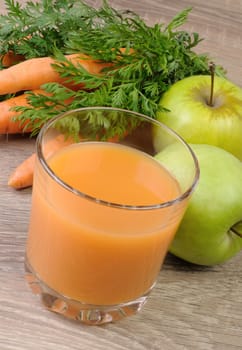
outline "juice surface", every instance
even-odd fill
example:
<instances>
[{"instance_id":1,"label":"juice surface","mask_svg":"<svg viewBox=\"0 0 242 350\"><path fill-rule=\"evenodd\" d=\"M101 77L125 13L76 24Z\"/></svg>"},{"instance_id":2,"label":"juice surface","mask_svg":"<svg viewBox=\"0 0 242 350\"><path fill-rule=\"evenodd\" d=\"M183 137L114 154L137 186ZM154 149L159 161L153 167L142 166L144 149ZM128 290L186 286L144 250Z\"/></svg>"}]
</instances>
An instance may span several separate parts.
<instances>
[{"instance_id":1,"label":"juice surface","mask_svg":"<svg viewBox=\"0 0 242 350\"><path fill-rule=\"evenodd\" d=\"M102 142L90 143L74 144L70 147L65 148L62 152L58 152L49 162L50 166L59 177L66 183L76 189L95 198L124 205L149 205L158 204L176 198L179 194L178 184L171 177L153 158L137 150L120 145Z\"/></svg>"},{"instance_id":2,"label":"juice surface","mask_svg":"<svg viewBox=\"0 0 242 350\"><path fill-rule=\"evenodd\" d=\"M73 299L92 304L107 305L130 301L141 296L154 284L168 248L183 214L185 203L180 202L170 207L151 210L134 210L104 205L68 191L50 177L37 162L33 191L33 200L27 248L27 258L37 274L48 286L60 293ZM125 205L153 205L171 200L180 195L179 186L173 177L152 158L139 151L116 144L96 142L75 144L59 151L47 162L56 175L73 188L98 199Z\"/></svg>"}]
</instances>

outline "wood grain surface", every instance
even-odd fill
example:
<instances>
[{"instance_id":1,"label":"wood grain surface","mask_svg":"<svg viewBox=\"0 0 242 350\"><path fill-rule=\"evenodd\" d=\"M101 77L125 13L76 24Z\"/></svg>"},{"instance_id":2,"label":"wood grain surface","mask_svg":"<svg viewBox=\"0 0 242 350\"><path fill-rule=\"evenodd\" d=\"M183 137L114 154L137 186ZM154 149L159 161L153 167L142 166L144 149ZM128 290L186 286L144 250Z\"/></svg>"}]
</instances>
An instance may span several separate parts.
<instances>
[{"instance_id":1,"label":"wood grain surface","mask_svg":"<svg viewBox=\"0 0 242 350\"><path fill-rule=\"evenodd\" d=\"M163 268L160 273L157 285L142 312L121 322L100 327L86 326L67 320L44 309L36 296L32 294L25 282L23 263L31 199L31 189L15 191L7 187L7 178L16 165L34 150L34 141L22 136L12 136L0 135L0 350L92 350L186 350L242 350L242 252L225 264L209 268L194 266L168 255ZM229 78L242 87L242 0L214 0L207 2L199 0L146 0L124 1L115 0L110 2L114 7L134 10L151 23L159 21L167 22L179 11L190 5L193 9L185 28L197 32L205 39L199 46L199 51L208 52L227 69ZM0 9L4 13L4 1L0 0ZM101 3L97 1L89 2L95 6Z\"/></svg>"}]
</instances>

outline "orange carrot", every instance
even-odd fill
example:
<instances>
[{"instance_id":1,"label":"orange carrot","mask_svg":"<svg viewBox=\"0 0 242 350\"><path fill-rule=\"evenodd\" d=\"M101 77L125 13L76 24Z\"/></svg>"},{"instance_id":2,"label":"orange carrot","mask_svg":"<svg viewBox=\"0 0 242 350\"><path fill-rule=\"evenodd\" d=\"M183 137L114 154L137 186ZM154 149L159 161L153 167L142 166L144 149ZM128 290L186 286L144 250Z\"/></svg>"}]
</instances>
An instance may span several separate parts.
<instances>
[{"instance_id":1,"label":"orange carrot","mask_svg":"<svg viewBox=\"0 0 242 350\"><path fill-rule=\"evenodd\" d=\"M29 124L27 120L23 122L15 118L20 115L21 112L18 112L13 109L16 106L26 107L29 106L27 93L26 95L25 93L20 95L10 98L0 102L0 134L10 134L25 133L29 133L33 130L25 125ZM34 90L30 91L34 94L49 95L46 91L39 89L38 90ZM70 98L65 101L66 106L74 99Z\"/></svg>"},{"instance_id":2,"label":"orange carrot","mask_svg":"<svg viewBox=\"0 0 242 350\"><path fill-rule=\"evenodd\" d=\"M34 153L26 159L19 165L17 167L10 176L8 181L8 185L16 189L21 189L26 188L32 186L33 182L33 176L36 157L36 153ZM43 151L46 158L50 156L56 151L61 148L70 144L73 143L73 139L69 138L68 139L63 135L59 135L55 138L50 140L46 145Z\"/></svg>"},{"instance_id":3,"label":"orange carrot","mask_svg":"<svg viewBox=\"0 0 242 350\"><path fill-rule=\"evenodd\" d=\"M26 90L30 90L39 89L42 84L50 82L58 82L62 83L65 81L60 76L55 70L52 65L56 61L49 57L43 57L37 58L29 59L7 68L0 71L0 95ZM87 57L83 55L77 54L73 54L71 55L67 55L66 58L75 64L81 64L83 68L92 74L99 74L103 68L111 65L107 63L102 63Z\"/></svg>"},{"instance_id":4,"label":"orange carrot","mask_svg":"<svg viewBox=\"0 0 242 350\"><path fill-rule=\"evenodd\" d=\"M1 61L3 67L9 67L20 62L25 60L24 56L20 54L16 54L12 51L10 51L0 57Z\"/></svg>"},{"instance_id":5,"label":"orange carrot","mask_svg":"<svg viewBox=\"0 0 242 350\"><path fill-rule=\"evenodd\" d=\"M12 110L13 107L18 106L27 106L29 105L26 94L21 94L21 95L10 98L0 102L0 134L13 134L25 132L31 132L31 130L25 129L25 126L27 122L23 123L14 119L21 113ZM44 93L44 91L40 90L35 90L32 92L37 93Z\"/></svg>"},{"instance_id":6,"label":"orange carrot","mask_svg":"<svg viewBox=\"0 0 242 350\"><path fill-rule=\"evenodd\" d=\"M20 189L32 186L33 180L33 174L36 156L35 152L34 154L33 154L22 162L14 171L10 176L9 178L8 185L16 189Z\"/></svg>"}]
</instances>

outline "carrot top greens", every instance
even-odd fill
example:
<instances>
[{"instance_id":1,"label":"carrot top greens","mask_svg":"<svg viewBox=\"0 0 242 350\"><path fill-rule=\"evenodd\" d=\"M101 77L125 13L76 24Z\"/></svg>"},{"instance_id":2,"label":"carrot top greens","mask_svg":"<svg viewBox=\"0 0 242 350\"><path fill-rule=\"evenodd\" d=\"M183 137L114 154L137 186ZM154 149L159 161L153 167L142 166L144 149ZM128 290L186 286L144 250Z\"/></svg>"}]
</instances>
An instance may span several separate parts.
<instances>
[{"instance_id":1,"label":"carrot top greens","mask_svg":"<svg viewBox=\"0 0 242 350\"><path fill-rule=\"evenodd\" d=\"M69 32L78 30L83 22L82 18L85 20L88 16L89 7L85 5L82 1L70 0L42 0L33 2L29 0L26 5L14 0L5 0L6 13L0 16L0 55L12 51L18 54L24 55L26 59L31 58L53 55L54 47L65 52L65 45Z\"/></svg>"},{"instance_id":2,"label":"carrot top greens","mask_svg":"<svg viewBox=\"0 0 242 350\"><path fill-rule=\"evenodd\" d=\"M104 0L100 8L95 8L80 0L61 0L57 1L43 0L37 3L29 2L24 7L12 0L6 0L7 14L0 17L0 54L11 49L15 52L24 54L26 58L49 55L53 56L56 61L54 67L59 73L63 77L78 84L84 84L85 90L81 89L74 91L56 83L45 84L41 87L52 95L42 96L28 92L30 107L16 107L21 113L19 119L28 123L34 134L38 133L40 126L59 112L89 106L109 106L127 109L142 113L154 118L159 109L166 108L159 105L162 94L175 82L188 76L202 74L209 74L210 57L206 54L198 54L193 50L202 40L197 33L190 33L179 28L187 21L191 8L185 9L174 17L169 24L157 23L152 26L148 25L140 16L130 11L123 11L114 9ZM102 75L94 76L80 66L76 66L66 60L64 55L69 53L83 53L97 60L108 62L112 62L112 66L104 70ZM105 119L99 118L94 120L90 117L89 124L100 124L105 126ZM113 133L119 133L127 126L114 123ZM76 124L70 127L70 133L78 132L81 126ZM223 69L217 66L216 74L223 75ZM72 97L72 102L67 105L64 101Z\"/></svg>"}]
</instances>

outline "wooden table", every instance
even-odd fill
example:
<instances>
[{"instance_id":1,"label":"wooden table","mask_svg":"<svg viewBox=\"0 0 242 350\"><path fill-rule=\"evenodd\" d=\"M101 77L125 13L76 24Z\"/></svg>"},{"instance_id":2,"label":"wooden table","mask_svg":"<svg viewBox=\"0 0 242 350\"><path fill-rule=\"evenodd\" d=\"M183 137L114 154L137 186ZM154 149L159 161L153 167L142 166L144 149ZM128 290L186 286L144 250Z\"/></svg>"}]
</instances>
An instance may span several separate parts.
<instances>
[{"instance_id":1,"label":"wooden table","mask_svg":"<svg viewBox=\"0 0 242 350\"><path fill-rule=\"evenodd\" d=\"M195 267L168 255L159 277L158 283L148 302L141 313L118 323L99 327L88 327L67 320L44 309L36 296L32 294L25 282L23 265L26 236L28 225L31 196L31 188L19 192L7 187L8 176L18 163L32 152L35 143L22 136L0 136L0 304L0 350L68 350L72 349L95 350L181 350L185 349L200 350L237 350L242 348L242 252L225 264L209 268ZM206 39L199 45L199 50L210 53L216 60L227 68L229 79L242 86L242 0L214 0L206 3L200 0L181 1L175 0L147 0L119 1L115 0L110 3L118 8L129 8L144 16L151 23L157 21L168 21L179 11L189 5L193 5L193 10L186 25L187 29L198 32ZM3 0L0 3L3 12ZM99 4L94 0L91 4Z\"/></svg>"}]
</instances>

